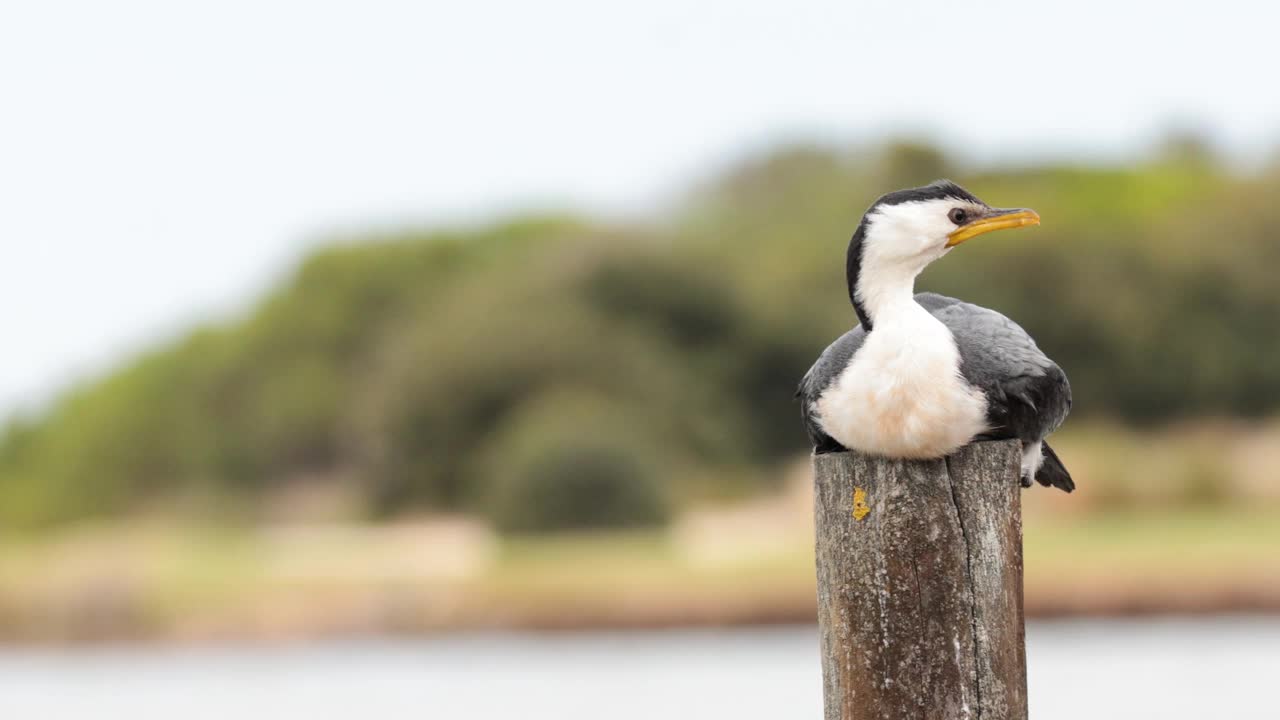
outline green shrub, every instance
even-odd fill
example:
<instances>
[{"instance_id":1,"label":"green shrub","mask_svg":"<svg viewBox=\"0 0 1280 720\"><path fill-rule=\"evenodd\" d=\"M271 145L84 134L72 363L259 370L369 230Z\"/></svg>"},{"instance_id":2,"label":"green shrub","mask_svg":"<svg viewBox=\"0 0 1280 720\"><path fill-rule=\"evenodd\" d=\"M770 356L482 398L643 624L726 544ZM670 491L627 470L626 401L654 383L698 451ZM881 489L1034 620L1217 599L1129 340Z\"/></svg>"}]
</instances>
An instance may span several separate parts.
<instances>
[{"instance_id":1,"label":"green shrub","mask_svg":"<svg viewBox=\"0 0 1280 720\"><path fill-rule=\"evenodd\" d=\"M565 385L534 395L505 416L468 471L479 491L468 504L479 507L499 531L510 533L531 533L578 529L659 526L669 520L671 504L664 478L674 471L670 443L656 442L646 432L648 424L630 422L636 411L616 399L588 387Z\"/></svg>"},{"instance_id":2,"label":"green shrub","mask_svg":"<svg viewBox=\"0 0 1280 720\"><path fill-rule=\"evenodd\" d=\"M499 531L512 534L537 533L563 530L660 526L670 517L670 505L659 481L636 453L620 446L588 441L549 446L532 456L527 464L515 466L495 479L486 508L489 519Z\"/></svg>"}]
</instances>

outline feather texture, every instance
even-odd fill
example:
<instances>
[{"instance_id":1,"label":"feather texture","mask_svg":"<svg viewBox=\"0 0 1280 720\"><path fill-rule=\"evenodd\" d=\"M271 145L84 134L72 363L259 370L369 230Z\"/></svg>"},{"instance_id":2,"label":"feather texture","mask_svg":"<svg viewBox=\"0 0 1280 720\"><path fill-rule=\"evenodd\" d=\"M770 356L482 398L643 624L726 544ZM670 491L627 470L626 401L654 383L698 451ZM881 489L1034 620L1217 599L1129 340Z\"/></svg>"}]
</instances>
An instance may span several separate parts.
<instances>
[{"instance_id":1,"label":"feather texture","mask_svg":"<svg viewBox=\"0 0 1280 720\"><path fill-rule=\"evenodd\" d=\"M948 329L960 356L959 371L964 381L986 396L986 430L969 439L1019 438L1028 448L1040 443L1064 421L1071 407L1071 392L1065 373L1039 349L1028 333L1007 317L995 311L938 294L926 293L915 295L915 301ZM846 448L825 431L820 412L822 396L839 383L839 379L848 369L869 335L859 325L839 338L825 350L802 380L797 394L801 399L806 429L816 453L840 451ZM1051 451L1044 445L1047 463L1035 458L1029 467L1038 480L1068 490L1075 485Z\"/></svg>"}]
</instances>

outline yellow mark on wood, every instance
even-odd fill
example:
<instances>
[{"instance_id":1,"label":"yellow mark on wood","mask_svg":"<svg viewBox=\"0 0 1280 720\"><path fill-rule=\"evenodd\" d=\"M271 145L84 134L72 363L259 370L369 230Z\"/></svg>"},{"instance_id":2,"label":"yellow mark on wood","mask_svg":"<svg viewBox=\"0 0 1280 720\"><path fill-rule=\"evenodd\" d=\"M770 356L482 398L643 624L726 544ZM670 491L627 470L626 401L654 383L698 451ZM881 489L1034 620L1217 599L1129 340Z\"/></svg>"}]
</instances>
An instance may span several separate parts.
<instances>
[{"instance_id":1,"label":"yellow mark on wood","mask_svg":"<svg viewBox=\"0 0 1280 720\"><path fill-rule=\"evenodd\" d=\"M859 487L854 487L853 508L852 514L855 520L860 521L869 513L871 509L867 502L866 491Z\"/></svg>"}]
</instances>

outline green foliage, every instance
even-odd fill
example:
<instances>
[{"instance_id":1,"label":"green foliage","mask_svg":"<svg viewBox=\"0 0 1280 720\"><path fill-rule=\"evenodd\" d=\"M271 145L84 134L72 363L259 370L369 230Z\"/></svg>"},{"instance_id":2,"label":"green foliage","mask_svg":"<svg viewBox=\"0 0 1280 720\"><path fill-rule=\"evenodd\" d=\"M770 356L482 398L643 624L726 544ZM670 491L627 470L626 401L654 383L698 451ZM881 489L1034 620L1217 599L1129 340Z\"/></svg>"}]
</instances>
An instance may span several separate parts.
<instances>
[{"instance_id":1,"label":"green foliage","mask_svg":"<svg viewBox=\"0 0 1280 720\"><path fill-rule=\"evenodd\" d=\"M669 518L669 505L652 475L643 471L641 458L613 447L584 444L551 447L535 457L529 465L499 479L487 509L487 516L498 530L510 534L586 529L645 527L664 524Z\"/></svg>"},{"instance_id":2,"label":"green foliage","mask_svg":"<svg viewBox=\"0 0 1280 720\"><path fill-rule=\"evenodd\" d=\"M0 435L0 525L39 525L132 512L169 495L232 496L250 504L284 482L334 473L351 478L374 516L424 509L487 509L511 528L510 508L527 509L558 493L596 497L582 506L563 496L566 518L540 510L542 527L628 517L604 510L610 497L659 508L665 491L697 495L699 478L745 478L805 447L791 392L821 348L856 322L845 291L843 249L862 212L882 192L949 174L992 203L1036 207L1044 226L969 243L925 273L917 287L956 295L1003 311L1024 326L1072 377L1077 415L1154 422L1194 415L1264 415L1280 408L1280 298L1274 276L1280 264L1280 171L1243 176L1219 167L1206 145L1175 137L1157 158L1131 167L1045 166L963 173L937 148L905 140L865 153L802 146L754 158L698 190L660 226L616 227L561 217L535 217L479 229L360 239L319 251L246 318L197 332L65 395L42 416L12 422ZM485 464L494 455L520 458L504 470Z\"/></svg>"},{"instance_id":3,"label":"green foliage","mask_svg":"<svg viewBox=\"0 0 1280 720\"><path fill-rule=\"evenodd\" d=\"M503 532L516 534L579 529L642 527L664 524L670 517L671 502L659 469L657 447L646 438L636 435L645 431L625 423L625 409L591 391L561 390L533 399L511 414L488 446L472 460L478 467L484 514Z\"/></svg>"}]
</instances>

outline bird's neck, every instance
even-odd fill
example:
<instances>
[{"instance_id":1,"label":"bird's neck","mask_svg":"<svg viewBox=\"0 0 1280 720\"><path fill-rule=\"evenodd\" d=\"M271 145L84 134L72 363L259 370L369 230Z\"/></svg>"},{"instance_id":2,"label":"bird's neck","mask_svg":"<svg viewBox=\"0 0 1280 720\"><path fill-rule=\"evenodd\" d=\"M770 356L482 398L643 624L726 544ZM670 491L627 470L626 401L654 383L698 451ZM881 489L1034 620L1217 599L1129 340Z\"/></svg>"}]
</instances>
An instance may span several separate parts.
<instances>
[{"instance_id":1,"label":"bird's neck","mask_svg":"<svg viewBox=\"0 0 1280 720\"><path fill-rule=\"evenodd\" d=\"M877 269L875 273L860 273L855 288L855 308L867 330L893 325L918 314L924 310L914 299L914 282L920 270L912 266L896 265Z\"/></svg>"}]
</instances>

